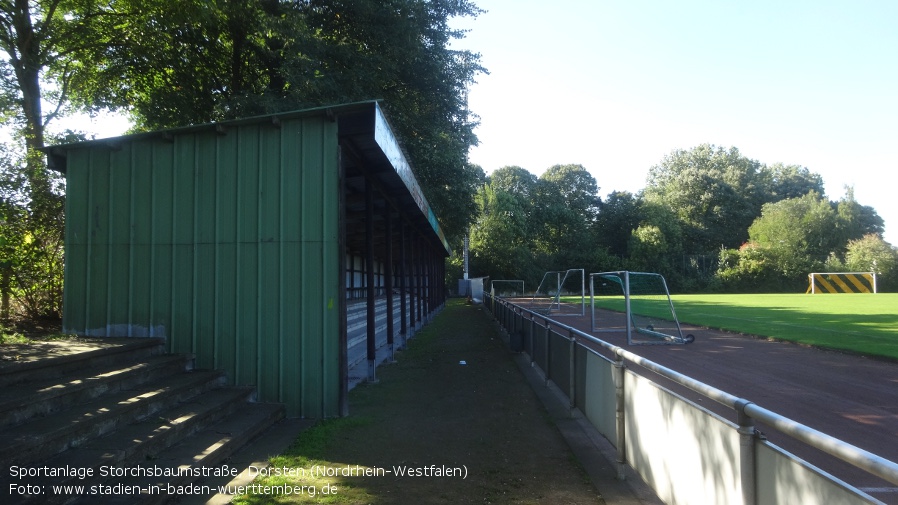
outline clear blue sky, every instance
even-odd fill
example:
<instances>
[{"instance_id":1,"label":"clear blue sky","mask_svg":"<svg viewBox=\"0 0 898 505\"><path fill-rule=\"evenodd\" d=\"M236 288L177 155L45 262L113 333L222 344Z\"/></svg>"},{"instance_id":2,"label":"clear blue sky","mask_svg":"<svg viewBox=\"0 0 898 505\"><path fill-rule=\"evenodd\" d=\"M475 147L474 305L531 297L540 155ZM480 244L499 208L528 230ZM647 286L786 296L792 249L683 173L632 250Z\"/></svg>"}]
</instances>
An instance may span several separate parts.
<instances>
[{"instance_id":1,"label":"clear blue sky","mask_svg":"<svg viewBox=\"0 0 898 505\"><path fill-rule=\"evenodd\" d=\"M644 187L648 169L675 149L689 149L703 143L739 148L743 155L761 162L802 165L824 177L828 198L838 200L850 184L860 204L873 206L886 222L886 240L898 246L898 1L712 1L474 0L486 13L475 19L456 20L454 26L472 30L454 46L479 52L490 74L480 76L468 95L470 108L482 118L477 132L481 143L469 156L488 173L505 165L518 165L538 175L554 164L579 163L596 177L602 197L614 190L638 191Z\"/></svg>"}]
</instances>

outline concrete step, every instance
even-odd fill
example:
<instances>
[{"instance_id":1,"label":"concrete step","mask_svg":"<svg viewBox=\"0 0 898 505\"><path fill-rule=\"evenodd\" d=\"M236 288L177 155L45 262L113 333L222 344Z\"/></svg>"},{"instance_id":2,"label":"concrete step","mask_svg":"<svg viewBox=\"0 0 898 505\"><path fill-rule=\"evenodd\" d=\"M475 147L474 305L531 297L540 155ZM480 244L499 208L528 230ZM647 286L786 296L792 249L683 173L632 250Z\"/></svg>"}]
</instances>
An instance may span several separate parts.
<instances>
[{"instance_id":1,"label":"concrete step","mask_svg":"<svg viewBox=\"0 0 898 505\"><path fill-rule=\"evenodd\" d=\"M255 472L249 468L268 468L271 456L282 453L293 444L301 432L315 425L317 420L312 419L286 418L277 422L251 443L247 444L227 458L227 466L239 472L237 476L223 475L204 477L195 482L196 485L208 486L208 489L217 490L221 488L225 488L222 493L217 493L211 496L202 494L190 495L182 497L178 505L225 505L232 502L235 487L250 485L255 476Z\"/></svg>"},{"instance_id":2,"label":"concrete step","mask_svg":"<svg viewBox=\"0 0 898 505\"><path fill-rule=\"evenodd\" d=\"M40 462L39 465L51 468L74 468L90 470L91 476L86 478L76 475L70 476L30 479L29 483L49 491L54 486L83 486L87 488L104 485L112 486L127 479L118 475L137 467L155 466L164 469L173 468L163 461L170 449L179 444L193 447L201 438L196 438L206 430L218 430L233 417L240 417L241 411L251 411L248 401L254 393L254 389L249 387L225 387L204 393L144 420L124 426L107 435L90 441L73 450L69 450ZM60 496L50 492L40 498L41 503L65 503L73 498L68 495ZM8 487L8 483L0 479L0 485Z\"/></svg>"},{"instance_id":3,"label":"concrete step","mask_svg":"<svg viewBox=\"0 0 898 505\"><path fill-rule=\"evenodd\" d=\"M191 370L192 356L162 355L163 341L156 339L87 339L76 341L71 348L46 346L37 352L24 348L21 362L4 360L0 365L4 387L0 388L0 469L0 486L7 490L2 503L70 504L75 503L171 503L184 497L169 491L180 492L204 477L204 471L184 472L177 469L204 469L231 464L228 458L286 416L285 405L253 403L256 391L251 387L227 387L222 371ZM167 477L133 477L142 468L161 469ZM122 486L143 486L143 494L122 493ZM25 484L40 492L30 495L19 492ZM213 496L218 488L208 487L206 495ZM20 475L26 469L39 475ZM53 486L74 486L66 491Z\"/></svg>"},{"instance_id":4,"label":"concrete step","mask_svg":"<svg viewBox=\"0 0 898 505\"><path fill-rule=\"evenodd\" d=\"M11 427L0 434L0 468L15 465L25 465L44 459L73 447L77 447L93 439L109 433L119 427L147 417L171 407L180 402L224 384L224 374L219 371L198 371L194 370L137 386L132 389L115 392L51 415L32 419L26 423Z\"/></svg>"},{"instance_id":5,"label":"concrete step","mask_svg":"<svg viewBox=\"0 0 898 505\"><path fill-rule=\"evenodd\" d=\"M193 356L187 355L159 355L149 357L144 360L125 365L117 363L77 370L60 377L23 381L0 389L0 427L19 424L35 416L47 415L77 404L84 403L105 394L125 390L161 377L168 376L187 370Z\"/></svg>"},{"instance_id":6,"label":"concrete step","mask_svg":"<svg viewBox=\"0 0 898 505\"><path fill-rule=\"evenodd\" d=\"M97 339L79 339L75 341L53 341L29 344L21 350L21 356L16 356L16 360L0 362L0 388L23 382L60 377L77 370L125 362L129 362L164 353L164 339L154 338L127 338ZM31 353L40 355L40 359L32 359ZM78 352L71 352L73 348Z\"/></svg>"},{"instance_id":7,"label":"concrete step","mask_svg":"<svg viewBox=\"0 0 898 505\"><path fill-rule=\"evenodd\" d=\"M182 474L165 478L141 477L126 478L107 482L108 486L120 484L124 487L139 488L144 491L139 497L120 495L103 502L111 505L120 504L165 505L175 499L180 501L187 497L210 497L218 493L217 485L207 481L204 475L185 471L189 469L226 469L230 471L242 472L246 469L237 467L228 459L236 452L264 433L285 417L285 407L281 404L256 403L237 411L223 420L199 432L175 446L157 455L153 460L144 462L139 466L175 469L184 469ZM94 503L88 500L81 500L74 503Z\"/></svg>"}]
</instances>

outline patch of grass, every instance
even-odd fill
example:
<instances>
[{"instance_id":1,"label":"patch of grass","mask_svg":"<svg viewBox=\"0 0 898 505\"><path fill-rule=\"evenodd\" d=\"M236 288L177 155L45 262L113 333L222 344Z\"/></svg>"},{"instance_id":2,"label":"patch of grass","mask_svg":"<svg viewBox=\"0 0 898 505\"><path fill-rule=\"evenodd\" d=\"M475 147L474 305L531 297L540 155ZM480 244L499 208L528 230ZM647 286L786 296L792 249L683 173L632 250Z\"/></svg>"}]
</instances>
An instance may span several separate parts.
<instances>
[{"instance_id":1,"label":"patch of grass","mask_svg":"<svg viewBox=\"0 0 898 505\"><path fill-rule=\"evenodd\" d=\"M372 497L364 488L353 485L352 480L319 474L318 469L355 469L356 465L350 465L329 459L328 454L335 442L353 434L354 429L370 423L370 419L363 417L347 417L323 421L302 432L293 444L283 454L270 459L270 475L257 477L253 484L264 487L270 487L278 491L269 494L256 493L235 497L232 503L240 505L249 505L273 503L290 503L294 504L317 503L335 504L368 503ZM292 492L288 494L283 491L288 485Z\"/></svg>"},{"instance_id":2,"label":"patch of grass","mask_svg":"<svg viewBox=\"0 0 898 505\"><path fill-rule=\"evenodd\" d=\"M0 326L0 345L21 344L26 344L30 342L30 340L22 334L8 329L4 327Z\"/></svg>"},{"instance_id":3,"label":"patch of grass","mask_svg":"<svg viewBox=\"0 0 898 505\"><path fill-rule=\"evenodd\" d=\"M304 493L240 496L234 503L253 505L265 503L402 504L451 503L531 504L544 503L594 504L603 502L516 366L491 317L479 306L466 306L462 300L451 300L444 310L410 340L406 349L399 352L396 363L377 368L379 383L359 385L349 393L350 417L328 420L303 433L292 447L271 460L271 468L297 469L297 475L258 478L254 483L261 486L289 485L300 489L314 487L316 496ZM315 468L339 472L355 472L355 475L317 475ZM445 470L463 469L464 475L447 475ZM325 495L319 492L328 485L337 492ZM409 476L408 468L421 473ZM378 475L362 475L373 470Z\"/></svg>"},{"instance_id":4,"label":"patch of grass","mask_svg":"<svg viewBox=\"0 0 898 505\"><path fill-rule=\"evenodd\" d=\"M793 294L692 295L672 295L672 299L678 318L682 323L795 342L803 344L852 352L858 354L898 359L898 293L879 293L875 294L821 294L817 295ZM596 306L622 311L622 297L603 299L596 299Z\"/></svg>"}]
</instances>

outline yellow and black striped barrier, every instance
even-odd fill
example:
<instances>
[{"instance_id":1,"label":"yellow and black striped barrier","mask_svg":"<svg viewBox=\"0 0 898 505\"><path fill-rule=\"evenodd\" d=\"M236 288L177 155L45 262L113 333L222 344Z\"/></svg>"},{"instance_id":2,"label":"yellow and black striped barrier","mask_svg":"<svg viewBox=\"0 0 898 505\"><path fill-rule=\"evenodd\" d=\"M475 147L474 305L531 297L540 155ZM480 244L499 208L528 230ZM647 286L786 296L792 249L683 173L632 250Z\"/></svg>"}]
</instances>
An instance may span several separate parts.
<instances>
[{"instance_id":1,"label":"yellow and black striped barrier","mask_svg":"<svg viewBox=\"0 0 898 505\"><path fill-rule=\"evenodd\" d=\"M819 293L876 293L876 276L875 272L840 272L836 273L813 273L809 274L809 286L806 293L816 294Z\"/></svg>"}]
</instances>

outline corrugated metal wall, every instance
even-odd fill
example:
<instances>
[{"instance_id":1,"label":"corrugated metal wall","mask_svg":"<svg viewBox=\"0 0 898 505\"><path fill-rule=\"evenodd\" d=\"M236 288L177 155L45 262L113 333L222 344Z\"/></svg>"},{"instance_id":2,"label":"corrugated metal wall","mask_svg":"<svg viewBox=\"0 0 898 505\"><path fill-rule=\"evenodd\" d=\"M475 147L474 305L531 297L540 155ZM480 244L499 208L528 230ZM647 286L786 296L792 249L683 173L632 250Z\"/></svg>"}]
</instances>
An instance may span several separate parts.
<instances>
[{"instance_id":1,"label":"corrugated metal wall","mask_svg":"<svg viewBox=\"0 0 898 505\"><path fill-rule=\"evenodd\" d=\"M171 351L196 353L198 367L225 369L234 383L257 385L261 400L287 403L290 416L327 417L339 415L339 297L342 278L338 237L339 185L337 124L321 116L282 120L279 126L266 123L231 126L223 133L212 128L155 137L124 138L116 148L95 147L67 151L67 191L66 282L64 298L64 330L91 335L166 336Z\"/></svg>"}]
</instances>

